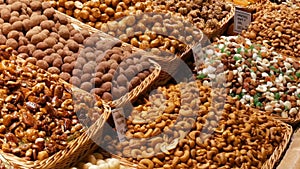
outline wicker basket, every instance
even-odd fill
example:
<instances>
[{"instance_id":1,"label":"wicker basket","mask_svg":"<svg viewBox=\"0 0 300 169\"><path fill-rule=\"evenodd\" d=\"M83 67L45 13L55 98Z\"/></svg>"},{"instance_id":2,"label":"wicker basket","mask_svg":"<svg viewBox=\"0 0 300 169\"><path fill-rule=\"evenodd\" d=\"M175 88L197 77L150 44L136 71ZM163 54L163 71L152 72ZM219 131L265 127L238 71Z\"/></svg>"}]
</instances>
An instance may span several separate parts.
<instances>
[{"instance_id":1,"label":"wicker basket","mask_svg":"<svg viewBox=\"0 0 300 169\"><path fill-rule=\"evenodd\" d=\"M221 35L225 32L229 25L229 21L234 17L235 12L235 8L232 4L228 4L231 6L231 9L228 15L220 21L218 26L220 26L216 29L206 29L202 31L210 38L217 37Z\"/></svg>"},{"instance_id":2,"label":"wicker basket","mask_svg":"<svg viewBox=\"0 0 300 169\"><path fill-rule=\"evenodd\" d=\"M261 168L262 169L273 169L278 163L286 149L290 141L291 137L293 133L293 129L292 126L288 125L289 124L284 123L279 120L274 119L278 124L286 129L286 131L283 136L283 140L279 146L275 148L272 155L264 162ZM112 157L119 159L121 164L129 168L143 168L143 167L129 161L122 157L116 155L112 155Z\"/></svg>"},{"instance_id":3,"label":"wicker basket","mask_svg":"<svg viewBox=\"0 0 300 169\"><path fill-rule=\"evenodd\" d=\"M293 126L297 126L300 122L300 111L295 118L291 118L289 117L287 118L281 117L277 115L273 115L274 118L281 121L289 124Z\"/></svg>"},{"instance_id":4,"label":"wicker basket","mask_svg":"<svg viewBox=\"0 0 300 169\"><path fill-rule=\"evenodd\" d=\"M134 100L142 93L150 87L153 83L157 81L157 79L161 72L161 68L159 64L152 60L150 60L150 63L155 66L153 72L149 75L136 87L128 93L120 98L116 100L112 101L113 102L109 104L113 107L114 107L128 101L132 101ZM92 27L89 25L85 24L78 20L65 14L60 12L56 10L56 13L66 16L70 21L75 28L75 29L79 30L82 29L86 29L90 32L99 34L104 39L114 39L118 41L120 41L119 40L105 33L104 33L97 29ZM133 46L123 43L123 46L129 46L133 48L135 48ZM143 51L140 49L136 48L134 50L137 52ZM149 55L146 53L145 53L145 54Z\"/></svg>"},{"instance_id":5,"label":"wicker basket","mask_svg":"<svg viewBox=\"0 0 300 169\"><path fill-rule=\"evenodd\" d=\"M108 104L102 102L103 109L103 113L98 120L78 137L70 142L64 150L59 151L53 155L41 161L28 161L9 153L5 153L0 148L0 152L5 159L15 168L35 168L52 169L65 168L70 167L77 163L81 159L95 150L97 146L92 140L93 137L102 137L103 126L110 114L111 110ZM16 60L16 63L20 66L24 66L29 64L32 65L31 63L28 63L23 59L16 56L12 55L10 48L5 49L5 46L1 46L1 55L5 54L6 56L11 55L10 59ZM71 88L71 85L64 81L59 78L59 82L65 85L69 85ZM74 89L83 92L85 92L80 89ZM46 72L47 75L51 73Z\"/></svg>"},{"instance_id":6,"label":"wicker basket","mask_svg":"<svg viewBox=\"0 0 300 169\"><path fill-rule=\"evenodd\" d=\"M288 145L290 140L293 133L293 129L292 126L288 125L289 124L284 123L279 120L273 119L275 120L282 126L285 128L286 128L286 132L284 133L283 140L279 146L275 149L273 153L269 158L267 161L265 161L262 167L262 169L270 169L274 168L279 161L281 157L285 151Z\"/></svg>"}]
</instances>

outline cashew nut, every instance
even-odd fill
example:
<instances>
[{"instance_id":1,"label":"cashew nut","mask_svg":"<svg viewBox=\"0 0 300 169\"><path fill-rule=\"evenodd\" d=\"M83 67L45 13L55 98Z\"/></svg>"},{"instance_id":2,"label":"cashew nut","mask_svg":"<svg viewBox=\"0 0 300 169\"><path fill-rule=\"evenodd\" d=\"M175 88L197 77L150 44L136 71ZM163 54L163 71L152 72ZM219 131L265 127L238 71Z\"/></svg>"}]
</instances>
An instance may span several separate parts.
<instances>
[{"instance_id":1,"label":"cashew nut","mask_svg":"<svg viewBox=\"0 0 300 169\"><path fill-rule=\"evenodd\" d=\"M142 151L138 149L133 149L131 152L132 159L133 158L137 158L142 155Z\"/></svg>"},{"instance_id":2,"label":"cashew nut","mask_svg":"<svg viewBox=\"0 0 300 169\"><path fill-rule=\"evenodd\" d=\"M210 165L209 163L205 163L205 164L198 163L197 166L198 169L208 169Z\"/></svg>"},{"instance_id":3,"label":"cashew nut","mask_svg":"<svg viewBox=\"0 0 300 169\"><path fill-rule=\"evenodd\" d=\"M142 152L142 157L144 158L148 158L148 159L154 156L155 152L154 154L154 149L152 148L148 148L147 150Z\"/></svg>"},{"instance_id":4,"label":"cashew nut","mask_svg":"<svg viewBox=\"0 0 300 169\"><path fill-rule=\"evenodd\" d=\"M190 154L190 149L188 145L184 145L183 150L184 148L184 154L180 157L180 161L183 162L187 162L188 158L189 160Z\"/></svg>"},{"instance_id":5,"label":"cashew nut","mask_svg":"<svg viewBox=\"0 0 300 169\"><path fill-rule=\"evenodd\" d=\"M164 113L165 113L169 114L173 112L176 106L175 105L173 102L168 102L167 106L164 111Z\"/></svg>"},{"instance_id":6,"label":"cashew nut","mask_svg":"<svg viewBox=\"0 0 300 169\"><path fill-rule=\"evenodd\" d=\"M144 133L144 138L146 138L150 137L153 131L154 130L150 128L150 130L149 128L145 134Z\"/></svg>"},{"instance_id":7,"label":"cashew nut","mask_svg":"<svg viewBox=\"0 0 300 169\"><path fill-rule=\"evenodd\" d=\"M200 134L200 131L194 130L192 131L188 134L188 135L190 139L195 140L196 140L196 136L197 138Z\"/></svg>"},{"instance_id":8,"label":"cashew nut","mask_svg":"<svg viewBox=\"0 0 300 169\"><path fill-rule=\"evenodd\" d=\"M142 159L139 163L139 167L149 169L153 169L154 167L154 163L149 159Z\"/></svg>"}]
</instances>

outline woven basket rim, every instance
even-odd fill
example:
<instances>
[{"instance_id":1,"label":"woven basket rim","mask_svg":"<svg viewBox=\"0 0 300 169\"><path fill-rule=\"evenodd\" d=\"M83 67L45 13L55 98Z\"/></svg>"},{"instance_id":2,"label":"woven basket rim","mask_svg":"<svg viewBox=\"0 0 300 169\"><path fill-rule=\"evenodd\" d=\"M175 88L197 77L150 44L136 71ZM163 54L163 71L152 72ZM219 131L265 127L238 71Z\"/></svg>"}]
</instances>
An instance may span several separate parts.
<instances>
[{"instance_id":1,"label":"woven basket rim","mask_svg":"<svg viewBox=\"0 0 300 169\"><path fill-rule=\"evenodd\" d=\"M287 117L287 118L279 116L280 115L272 114L272 115L274 118L281 121L289 124L295 126L293 125L298 125L300 122L300 111L298 111L297 116L295 118Z\"/></svg>"},{"instance_id":2,"label":"woven basket rim","mask_svg":"<svg viewBox=\"0 0 300 169\"><path fill-rule=\"evenodd\" d=\"M148 89L153 82L159 77L161 70L161 69L160 65L150 58L148 59L151 64L154 65L154 70L139 84L129 92L125 94L125 95L118 99L113 101L112 104L115 107L119 106L129 101L133 101L134 100L138 97L139 97L141 93Z\"/></svg>"},{"instance_id":3,"label":"woven basket rim","mask_svg":"<svg viewBox=\"0 0 300 169\"><path fill-rule=\"evenodd\" d=\"M262 169L270 169L274 168L277 162L279 162L279 160L284 152L288 145L290 140L293 133L293 129L290 125L279 120L273 118L273 120L277 122L280 125L286 129L286 131L283 136L283 140L279 146L275 148L275 149L272 154L268 159L269 160L265 161L262 167Z\"/></svg>"}]
</instances>

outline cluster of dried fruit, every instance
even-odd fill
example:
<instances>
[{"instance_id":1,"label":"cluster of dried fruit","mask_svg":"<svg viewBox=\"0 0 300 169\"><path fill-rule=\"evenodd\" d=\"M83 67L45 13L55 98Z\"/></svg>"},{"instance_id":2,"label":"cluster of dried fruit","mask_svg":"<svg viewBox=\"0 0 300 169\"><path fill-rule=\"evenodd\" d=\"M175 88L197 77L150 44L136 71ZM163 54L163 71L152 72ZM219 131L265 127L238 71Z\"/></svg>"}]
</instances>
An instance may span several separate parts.
<instances>
[{"instance_id":1,"label":"cluster of dried fruit","mask_svg":"<svg viewBox=\"0 0 300 169\"><path fill-rule=\"evenodd\" d=\"M285 57L273 51L269 51L267 48L251 43L250 39L245 39L241 37L221 37L221 39L208 49L205 50L206 57L210 59L214 56L218 56L218 58L213 58L221 60L224 66L224 73L226 74L227 82L222 85L227 88L227 93L232 96L239 98L243 104L262 110L268 113L276 114L285 118L289 117L293 118L297 117L300 109L300 92L299 88L300 68L300 62L294 59ZM209 79L209 74L206 67L201 67L197 77L204 80Z\"/></svg>"},{"instance_id":2,"label":"cluster of dried fruit","mask_svg":"<svg viewBox=\"0 0 300 169\"><path fill-rule=\"evenodd\" d=\"M75 111L81 109L81 105L76 106L73 100L73 93L71 87L59 80L59 76L50 74L36 66L10 55L10 54L1 52L0 75L0 103L1 107L0 124L0 145L3 152L10 153L27 160L41 160L45 159L59 151L65 149L68 144L80 135L83 131L83 126L78 119L92 121L91 116L86 112L78 118ZM103 111L101 101L93 102L89 102L90 108L97 107L90 112L98 113L98 118ZM76 100L80 101L81 97ZM84 95L79 93L77 94Z\"/></svg>"},{"instance_id":3,"label":"cluster of dried fruit","mask_svg":"<svg viewBox=\"0 0 300 169\"><path fill-rule=\"evenodd\" d=\"M130 131L126 135L127 140L119 143L110 136L105 136L104 140L109 143L107 147L110 152L114 152L118 155L124 157L131 162L138 163L140 168L229 168L261 168L263 164L270 156L281 142L283 138L282 131L287 130L267 116L254 112L231 97L228 96L225 104L220 101L226 97L222 92L223 89L212 89L208 86L204 86L201 82L197 81L196 83L184 83L168 88L163 87L158 90L158 94L153 95L158 103L154 103L148 102L133 109L133 115L129 117L128 126ZM169 100L176 99L183 104L179 108ZM149 112L154 119L144 118L148 116L143 111ZM172 111L168 113L158 113L167 110ZM162 134L152 132L158 129ZM165 100L159 98L164 96ZM210 98L214 95L214 99ZM215 105L211 105L216 101Z\"/></svg>"}]
</instances>

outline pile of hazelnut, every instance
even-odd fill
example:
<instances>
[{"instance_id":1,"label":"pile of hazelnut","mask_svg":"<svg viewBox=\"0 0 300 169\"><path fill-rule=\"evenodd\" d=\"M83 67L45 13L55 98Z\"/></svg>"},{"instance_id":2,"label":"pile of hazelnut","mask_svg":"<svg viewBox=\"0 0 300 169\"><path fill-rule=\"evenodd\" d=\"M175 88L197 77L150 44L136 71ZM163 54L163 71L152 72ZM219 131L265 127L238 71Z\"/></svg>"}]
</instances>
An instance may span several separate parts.
<instances>
[{"instance_id":1,"label":"pile of hazelnut","mask_svg":"<svg viewBox=\"0 0 300 169\"><path fill-rule=\"evenodd\" d=\"M4 44L14 49L14 53L26 60L53 74L59 74L61 78L67 81L69 80L73 68L79 52L85 38L89 37L90 33L86 30L77 31L66 17L62 15L56 14L54 8L51 7L50 3L34 0L32 1L10 1L6 4L2 4L0 9L1 15L0 21L1 25L0 44Z\"/></svg>"}]
</instances>

